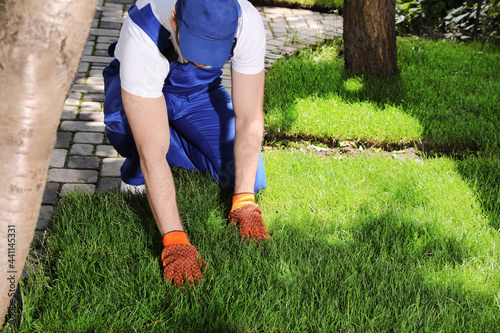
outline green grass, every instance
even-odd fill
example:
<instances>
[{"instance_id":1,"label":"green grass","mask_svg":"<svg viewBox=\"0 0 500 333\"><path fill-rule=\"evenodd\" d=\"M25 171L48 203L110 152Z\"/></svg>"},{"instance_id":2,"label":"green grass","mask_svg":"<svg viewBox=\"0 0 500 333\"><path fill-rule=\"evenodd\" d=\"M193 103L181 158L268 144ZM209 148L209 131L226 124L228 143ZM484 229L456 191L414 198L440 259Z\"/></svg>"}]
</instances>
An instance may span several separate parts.
<instances>
[{"instance_id":1,"label":"green grass","mask_svg":"<svg viewBox=\"0 0 500 333\"><path fill-rule=\"evenodd\" d=\"M500 161L495 153L500 147L499 131L500 55L495 46L414 39L398 39L400 76L388 77L356 76L345 71L335 43L304 51L297 57L276 62L267 74L265 103L267 136L271 138L292 137L359 141L383 145L420 143L440 147L479 149L478 157L449 158L445 157L402 161L368 153L353 157L318 156L297 151L275 149L263 153L269 188L257 195L271 238L258 245L240 239L238 231L227 223L230 193L222 190L207 176L174 169L179 210L190 239L207 262L203 284L183 290L164 283L159 259L162 249L160 236L145 198L119 194L71 195L57 203L45 247L46 254L22 285L23 307L15 328L7 324L6 332L354 332L495 332L500 330Z\"/></svg>"},{"instance_id":2,"label":"green grass","mask_svg":"<svg viewBox=\"0 0 500 333\"><path fill-rule=\"evenodd\" d=\"M413 38L398 38L398 57L399 75L386 77L356 76L344 69L343 57L339 55L340 46L335 43L325 44L315 50L309 49L300 52L299 56L281 60L274 64L267 74L265 102L266 128L269 137L287 136L292 137L330 138L338 141L351 140L381 145L424 143L433 147L496 151L500 149L500 55L498 47L488 44L473 43L469 44L442 41L432 41Z\"/></svg>"},{"instance_id":3,"label":"green grass","mask_svg":"<svg viewBox=\"0 0 500 333\"><path fill-rule=\"evenodd\" d=\"M316 156L296 151L269 151L264 154L269 188L257 196L272 238L260 244L241 241L237 229L227 224L228 195L206 176L174 169L180 211L190 239L208 263L203 284L183 291L164 283L159 258L161 251L160 237L145 199L128 197L118 194L73 195L66 198L57 206L46 245L46 264L23 286L24 306L16 332L163 332L167 331L192 332L370 332L459 331L492 332L500 330L500 278L499 255L500 236L491 218L498 206L486 215L475 181L494 186L494 162L477 163L471 159L460 163L447 158L403 161L372 156L341 158Z\"/></svg>"}]
</instances>

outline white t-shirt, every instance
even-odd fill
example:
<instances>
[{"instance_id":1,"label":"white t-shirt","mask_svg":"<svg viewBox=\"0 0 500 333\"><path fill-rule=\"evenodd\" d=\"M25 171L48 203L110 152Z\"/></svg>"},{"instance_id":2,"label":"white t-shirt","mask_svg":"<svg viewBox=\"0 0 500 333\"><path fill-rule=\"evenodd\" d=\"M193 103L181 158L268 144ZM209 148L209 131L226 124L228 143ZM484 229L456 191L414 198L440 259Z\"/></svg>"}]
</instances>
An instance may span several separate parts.
<instances>
[{"instance_id":1,"label":"white t-shirt","mask_svg":"<svg viewBox=\"0 0 500 333\"><path fill-rule=\"evenodd\" d=\"M169 72L169 62L152 39L135 23L128 16L124 21L115 51L115 56L120 62L120 71L121 87L126 91L137 96L149 98L156 98L163 95L162 90L165 80ZM232 69L243 74L256 74L263 71L266 46L266 39L264 27L260 14L248 0L238 0L241 7L241 20L236 34L237 42L231 60ZM176 0L138 0L136 6L140 9L150 4L152 12L164 28L170 32L170 40L178 54L180 54L171 23L171 11L175 9ZM186 61L180 56L179 61Z\"/></svg>"}]
</instances>

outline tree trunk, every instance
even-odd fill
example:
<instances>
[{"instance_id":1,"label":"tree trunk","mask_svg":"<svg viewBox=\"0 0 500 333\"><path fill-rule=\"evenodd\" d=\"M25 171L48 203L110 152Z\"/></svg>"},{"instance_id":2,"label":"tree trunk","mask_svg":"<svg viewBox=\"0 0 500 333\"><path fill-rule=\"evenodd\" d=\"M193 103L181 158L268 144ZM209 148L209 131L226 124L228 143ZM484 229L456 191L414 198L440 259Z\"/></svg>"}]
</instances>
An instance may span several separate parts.
<instances>
[{"instance_id":1,"label":"tree trunk","mask_svg":"<svg viewBox=\"0 0 500 333\"><path fill-rule=\"evenodd\" d=\"M372 74L376 75L397 73L397 55L395 21L395 12L396 0L345 0L344 5L344 30L343 34L344 42L344 47L345 67L361 74Z\"/></svg>"},{"instance_id":2,"label":"tree trunk","mask_svg":"<svg viewBox=\"0 0 500 333\"><path fill-rule=\"evenodd\" d=\"M0 295L0 320L3 321L11 299L21 275L33 236L45 186L49 161L65 99L71 85L85 44L96 7L97 0L0 0L0 99Z\"/></svg>"}]
</instances>

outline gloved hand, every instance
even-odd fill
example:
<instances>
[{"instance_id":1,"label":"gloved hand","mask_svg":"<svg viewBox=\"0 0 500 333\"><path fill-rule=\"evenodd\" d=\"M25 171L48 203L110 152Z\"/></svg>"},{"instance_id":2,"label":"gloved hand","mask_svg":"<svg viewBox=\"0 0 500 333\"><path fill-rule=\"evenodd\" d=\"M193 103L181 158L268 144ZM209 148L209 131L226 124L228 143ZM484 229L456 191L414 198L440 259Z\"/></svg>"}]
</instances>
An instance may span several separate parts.
<instances>
[{"instance_id":1,"label":"gloved hand","mask_svg":"<svg viewBox=\"0 0 500 333\"><path fill-rule=\"evenodd\" d=\"M267 232L263 220L262 211L258 205L254 203L255 195L252 193L241 193L233 196L232 207L229 216L229 221L240 228L241 236L245 238L252 238L257 241L259 241L268 238Z\"/></svg>"},{"instance_id":2,"label":"gloved hand","mask_svg":"<svg viewBox=\"0 0 500 333\"><path fill-rule=\"evenodd\" d=\"M165 247L161 256L163 264L165 277L169 281L173 280L177 286L181 286L185 280L189 281L191 285L196 281L203 282L201 271L205 264L195 247L191 245L184 231L173 231L164 235L162 239L163 244Z\"/></svg>"}]
</instances>

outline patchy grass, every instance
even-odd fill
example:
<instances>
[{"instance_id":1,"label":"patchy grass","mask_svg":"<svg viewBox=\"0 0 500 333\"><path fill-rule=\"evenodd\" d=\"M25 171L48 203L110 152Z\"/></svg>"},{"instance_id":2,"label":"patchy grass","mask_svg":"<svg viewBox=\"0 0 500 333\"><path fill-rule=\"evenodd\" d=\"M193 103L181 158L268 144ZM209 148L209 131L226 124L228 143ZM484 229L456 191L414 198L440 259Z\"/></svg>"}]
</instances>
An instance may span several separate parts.
<instances>
[{"instance_id":1,"label":"patchy grass","mask_svg":"<svg viewBox=\"0 0 500 333\"><path fill-rule=\"evenodd\" d=\"M203 284L182 290L164 283L160 265L161 241L145 198L124 196L118 193L87 195L83 194L66 197L56 208L45 247L47 252L44 263L22 289L24 306L16 332L52 332L56 331L87 332L177 331L184 332L245 332L268 331L282 332L383 331L411 332L416 331L500 331L500 274L498 246L500 239L474 190L473 181L463 176L463 170L475 169L444 158L421 161L407 161L369 156L342 158L316 156L306 153L277 150L264 153L269 188L258 195L271 238L258 245L243 241L234 227L227 225L228 193L220 190L209 177L174 169L180 212L191 241L208 263ZM494 183L487 173L483 173L486 183Z\"/></svg>"}]
</instances>

